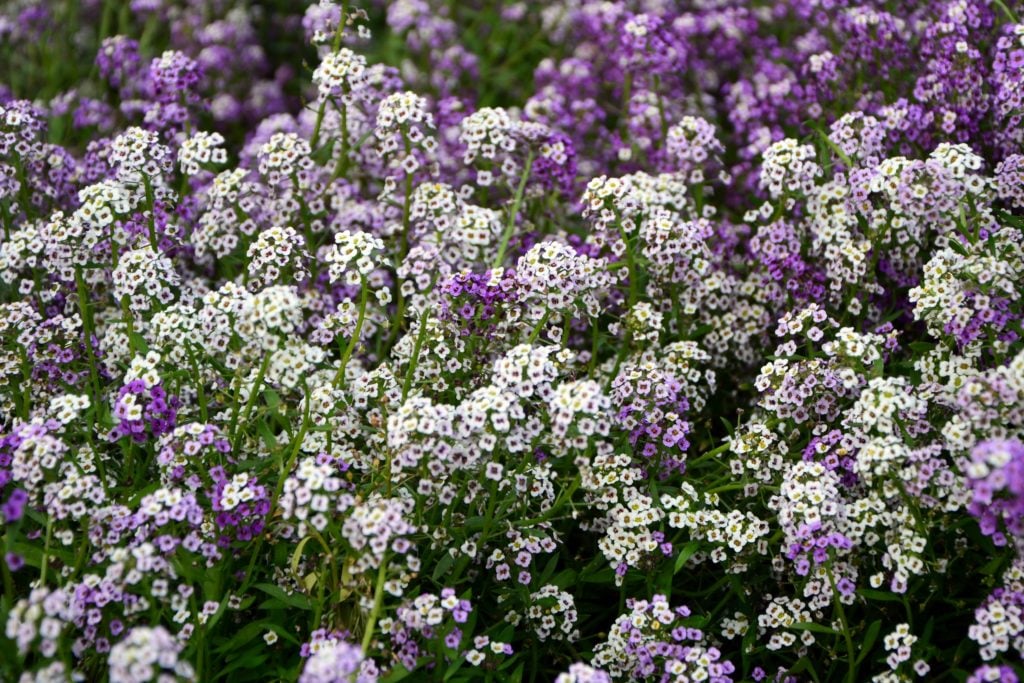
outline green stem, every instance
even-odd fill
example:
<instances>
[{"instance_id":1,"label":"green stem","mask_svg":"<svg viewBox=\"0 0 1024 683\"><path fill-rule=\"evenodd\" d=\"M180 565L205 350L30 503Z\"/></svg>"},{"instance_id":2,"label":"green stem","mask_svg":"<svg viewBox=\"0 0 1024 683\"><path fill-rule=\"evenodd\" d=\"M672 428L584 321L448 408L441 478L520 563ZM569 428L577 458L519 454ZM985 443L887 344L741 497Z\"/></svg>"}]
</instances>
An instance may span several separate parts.
<instances>
[{"instance_id":1,"label":"green stem","mask_svg":"<svg viewBox=\"0 0 1024 683\"><path fill-rule=\"evenodd\" d=\"M525 192L525 187L531 172L534 156L532 148L528 153L525 166L515 193L505 229L502 235L497 254L493 262L492 267L497 268L502 265L509 242L514 231L516 219L518 215L523 199Z\"/></svg>"},{"instance_id":2,"label":"green stem","mask_svg":"<svg viewBox=\"0 0 1024 683\"><path fill-rule=\"evenodd\" d=\"M409 366L407 370L402 389L402 399L403 403L407 397L411 387L420 352L425 339L427 328L427 308L425 307L420 318L420 327L417 334L409 361Z\"/></svg>"},{"instance_id":3,"label":"green stem","mask_svg":"<svg viewBox=\"0 0 1024 683\"><path fill-rule=\"evenodd\" d=\"M92 336L94 324L88 293L81 268L76 268L75 273L79 310L82 318L83 330L83 342L85 346L93 392L93 401L101 401L98 371L95 353L92 344Z\"/></svg>"},{"instance_id":4,"label":"green stem","mask_svg":"<svg viewBox=\"0 0 1024 683\"><path fill-rule=\"evenodd\" d=\"M365 317L369 291L369 287L364 276L361 280L360 298L359 307L356 325L352 335L343 353L338 371L334 379L335 387L344 387L345 371L359 341Z\"/></svg>"},{"instance_id":5,"label":"green stem","mask_svg":"<svg viewBox=\"0 0 1024 683\"><path fill-rule=\"evenodd\" d=\"M307 398L304 410L303 420L298 433L295 438L292 449L283 469L279 471L278 479L270 503L270 514L273 515L278 501L283 490L288 473L293 469L309 426L310 402ZM264 535L260 535L257 540L245 575L244 582L239 594L244 594L252 582L256 565L264 539ZM308 396L308 390L303 392Z\"/></svg>"},{"instance_id":6,"label":"green stem","mask_svg":"<svg viewBox=\"0 0 1024 683\"><path fill-rule=\"evenodd\" d=\"M856 673L857 668L855 656L855 650L848 623L842 603L839 596L831 566L831 559L825 566L826 573L831 587L834 605L842 627L843 634L846 644L848 660L848 670L847 679L848 683L856 683L857 680Z\"/></svg>"},{"instance_id":7,"label":"green stem","mask_svg":"<svg viewBox=\"0 0 1024 683\"><path fill-rule=\"evenodd\" d=\"M638 288L639 282L639 274L637 270L636 263L631 244L620 219L617 223L621 238L625 246L626 253L627 267L629 274L628 303L631 310L639 297L639 292Z\"/></svg>"},{"instance_id":8,"label":"green stem","mask_svg":"<svg viewBox=\"0 0 1024 683\"><path fill-rule=\"evenodd\" d=\"M1010 22L1015 24L1020 22L1019 21L1015 13L1001 0L994 0L994 4L1001 10Z\"/></svg>"},{"instance_id":9,"label":"green stem","mask_svg":"<svg viewBox=\"0 0 1024 683\"><path fill-rule=\"evenodd\" d=\"M3 595L0 599L0 604L6 613L10 608L15 597L15 592L13 578L6 560L0 561L0 573L2 576L4 591ZM9 548L9 532L4 534L4 546Z\"/></svg>"},{"instance_id":10,"label":"green stem","mask_svg":"<svg viewBox=\"0 0 1024 683\"><path fill-rule=\"evenodd\" d=\"M386 580L387 568L387 553L382 556L376 580L374 592L374 601L362 639L361 646L364 656L365 656L372 641L378 619L382 609L384 584Z\"/></svg>"},{"instance_id":11,"label":"green stem","mask_svg":"<svg viewBox=\"0 0 1024 683\"><path fill-rule=\"evenodd\" d=\"M143 176L144 180L145 195L149 211L148 224L148 228L150 245L155 253L158 249L158 243L156 235L155 220L155 211L154 206L155 202L155 198L152 184L148 176Z\"/></svg>"},{"instance_id":12,"label":"green stem","mask_svg":"<svg viewBox=\"0 0 1024 683\"><path fill-rule=\"evenodd\" d=\"M242 415L242 423L247 422L255 403L256 398L259 393L272 356L272 352L267 352L257 374L253 384ZM239 405L236 394L236 399L229 430L231 437L232 452L236 450L238 442ZM241 390L241 384L239 387L239 395Z\"/></svg>"},{"instance_id":13,"label":"green stem","mask_svg":"<svg viewBox=\"0 0 1024 683\"><path fill-rule=\"evenodd\" d=\"M45 586L48 566L50 544L52 536L52 532L53 518L48 516L46 526L46 532L43 553L41 561L39 586Z\"/></svg>"},{"instance_id":14,"label":"green stem","mask_svg":"<svg viewBox=\"0 0 1024 683\"><path fill-rule=\"evenodd\" d=\"M546 310L543 316L538 322L527 339L527 343L531 344L535 343L548 320L550 316L550 311Z\"/></svg>"},{"instance_id":15,"label":"green stem","mask_svg":"<svg viewBox=\"0 0 1024 683\"><path fill-rule=\"evenodd\" d=\"M337 179L343 177L347 171L349 151L349 142L348 125L347 104L343 101L340 107L341 143L341 150L335 168L332 179Z\"/></svg>"},{"instance_id":16,"label":"green stem","mask_svg":"<svg viewBox=\"0 0 1024 683\"><path fill-rule=\"evenodd\" d=\"M332 52L337 53L340 49L343 36L348 7L348 0L344 0L339 17L339 21L332 45ZM311 148L316 149L320 138L321 128L326 109L327 100L325 99L320 102L318 110L313 132L311 138Z\"/></svg>"}]
</instances>

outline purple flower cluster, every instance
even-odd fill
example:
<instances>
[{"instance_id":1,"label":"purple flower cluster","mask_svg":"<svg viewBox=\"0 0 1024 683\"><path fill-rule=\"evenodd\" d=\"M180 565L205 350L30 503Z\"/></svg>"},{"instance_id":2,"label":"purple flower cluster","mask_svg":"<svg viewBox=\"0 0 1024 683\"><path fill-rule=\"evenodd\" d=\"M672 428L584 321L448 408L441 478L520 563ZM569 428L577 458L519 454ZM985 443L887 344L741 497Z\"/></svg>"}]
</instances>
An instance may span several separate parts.
<instances>
[{"instance_id":1,"label":"purple flower cluster","mask_svg":"<svg viewBox=\"0 0 1024 683\"><path fill-rule=\"evenodd\" d=\"M506 309L513 309L520 296L514 271L507 270L502 273L458 273L439 285L439 291L443 297L440 302L440 318L453 321L457 326L458 334L463 337L478 336L485 338L493 337L496 331L491 329L502 322Z\"/></svg>"},{"instance_id":2,"label":"purple flower cluster","mask_svg":"<svg viewBox=\"0 0 1024 683\"><path fill-rule=\"evenodd\" d=\"M949 673L965 680L1017 680L1024 672L1024 86L1024 28L1015 6L998 0L784 0L772 3L565 0L537 3L348 0L248 3L208 0L55 3L23 0L0 6L0 577L0 680L263 680L329 681L534 679L560 681L905 680Z\"/></svg>"},{"instance_id":3,"label":"purple flower cluster","mask_svg":"<svg viewBox=\"0 0 1024 683\"><path fill-rule=\"evenodd\" d=\"M972 450L969 463L964 467L972 497L968 509L979 521L982 532L991 537L998 546L1006 545L1011 538L1016 543L1024 542L1024 444L1020 441L993 440L981 443Z\"/></svg>"},{"instance_id":4,"label":"purple flower cluster","mask_svg":"<svg viewBox=\"0 0 1024 683\"><path fill-rule=\"evenodd\" d=\"M138 443L157 438L172 431L175 427L180 400L175 396L169 396L163 387L158 383L148 387L143 379L135 379L121 387L114 402L112 414L117 421L110 434L110 440L118 440L128 436Z\"/></svg>"}]
</instances>

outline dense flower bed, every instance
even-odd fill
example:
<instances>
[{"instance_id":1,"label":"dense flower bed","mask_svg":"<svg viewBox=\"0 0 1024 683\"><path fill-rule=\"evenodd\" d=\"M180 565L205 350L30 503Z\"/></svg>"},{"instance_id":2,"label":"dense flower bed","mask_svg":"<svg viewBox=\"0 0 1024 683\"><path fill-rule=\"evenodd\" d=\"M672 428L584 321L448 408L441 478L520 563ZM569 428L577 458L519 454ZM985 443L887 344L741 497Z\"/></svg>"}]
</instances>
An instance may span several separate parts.
<instances>
[{"instance_id":1,"label":"dense flower bed","mask_svg":"<svg viewBox=\"0 0 1024 683\"><path fill-rule=\"evenodd\" d=\"M1003 0L586 1L496 3L429 0L246 3L223 0L14 0L0 13L0 359L1 679L22 682L247 680L328 681L1018 681L1024 646L1024 24Z\"/></svg>"}]
</instances>

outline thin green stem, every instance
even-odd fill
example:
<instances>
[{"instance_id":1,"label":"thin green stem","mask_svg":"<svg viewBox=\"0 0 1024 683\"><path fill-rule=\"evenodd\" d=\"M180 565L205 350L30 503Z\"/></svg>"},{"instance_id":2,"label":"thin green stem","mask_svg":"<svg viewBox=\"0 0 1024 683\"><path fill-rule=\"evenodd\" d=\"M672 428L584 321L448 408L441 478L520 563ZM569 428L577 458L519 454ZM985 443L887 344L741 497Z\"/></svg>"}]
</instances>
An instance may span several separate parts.
<instances>
[{"instance_id":1,"label":"thin green stem","mask_svg":"<svg viewBox=\"0 0 1024 683\"><path fill-rule=\"evenodd\" d=\"M46 577L48 568L49 552L52 535L53 518L48 516L47 519L44 546L41 562L39 586L46 586Z\"/></svg>"},{"instance_id":2,"label":"thin green stem","mask_svg":"<svg viewBox=\"0 0 1024 683\"><path fill-rule=\"evenodd\" d=\"M307 398L305 404L302 424L293 442L292 449L287 460L279 471L278 479L270 503L270 510L275 511L289 472L293 469L309 426L309 418L311 403ZM244 593L252 582L256 565L265 536L259 535L246 572L244 582L240 594ZM308 396L308 392L304 387L304 394Z\"/></svg>"},{"instance_id":3,"label":"thin green stem","mask_svg":"<svg viewBox=\"0 0 1024 683\"><path fill-rule=\"evenodd\" d=\"M550 316L550 311L546 310L544 314L533 329L527 340L527 344L534 344L539 337Z\"/></svg>"},{"instance_id":4,"label":"thin green stem","mask_svg":"<svg viewBox=\"0 0 1024 683\"><path fill-rule=\"evenodd\" d=\"M628 301L629 307L631 310L639 298L639 275L634 254L629 238L624 229L620 219L617 223L621 238L625 246L625 251L629 276Z\"/></svg>"},{"instance_id":5,"label":"thin green stem","mask_svg":"<svg viewBox=\"0 0 1024 683\"><path fill-rule=\"evenodd\" d=\"M382 610L384 585L386 580L387 570L387 553L382 556L376 579L374 591L374 600L361 643L361 647L364 654L367 653L375 632L376 624Z\"/></svg>"},{"instance_id":6,"label":"thin green stem","mask_svg":"<svg viewBox=\"0 0 1024 683\"><path fill-rule=\"evenodd\" d=\"M89 296L82 272L80 268L76 268L75 273L79 309L83 326L83 343L86 349L86 353L89 366L94 400L100 401L100 386L96 358L92 343L94 323L91 307L89 303Z\"/></svg>"},{"instance_id":7,"label":"thin green stem","mask_svg":"<svg viewBox=\"0 0 1024 683\"><path fill-rule=\"evenodd\" d=\"M857 679L856 675L857 667L855 656L855 648L844 608L840 599L831 566L831 559L825 566L826 573L831 587L834 605L841 624L843 634L847 650L848 664L847 683L856 683Z\"/></svg>"},{"instance_id":8,"label":"thin green stem","mask_svg":"<svg viewBox=\"0 0 1024 683\"><path fill-rule=\"evenodd\" d=\"M338 23L332 45L332 52L336 53L340 50L344 32L344 28L347 16L348 4L348 0L343 0ZM317 147L319 140L323 121L326 110L327 100L323 98L319 105L310 144L313 149Z\"/></svg>"},{"instance_id":9,"label":"thin green stem","mask_svg":"<svg viewBox=\"0 0 1024 683\"><path fill-rule=\"evenodd\" d=\"M267 351L260 366L250 391L242 416L241 422L246 423L250 416L271 360L272 353ZM231 436L232 452L237 449L239 436L238 432L239 416L239 404L236 397L235 404L229 430ZM240 395L241 386L239 386L239 393Z\"/></svg>"},{"instance_id":10,"label":"thin green stem","mask_svg":"<svg viewBox=\"0 0 1024 683\"><path fill-rule=\"evenodd\" d=\"M994 0L994 4L1003 12L1006 17L1010 22L1015 24L1020 23L1015 13L1001 0Z\"/></svg>"},{"instance_id":11,"label":"thin green stem","mask_svg":"<svg viewBox=\"0 0 1024 683\"><path fill-rule=\"evenodd\" d=\"M340 365L337 373L334 379L334 385L339 388L344 386L345 380L345 371L359 341L365 317L369 292L369 287L365 278L361 278L360 300L355 329L342 355Z\"/></svg>"},{"instance_id":12,"label":"thin green stem","mask_svg":"<svg viewBox=\"0 0 1024 683\"><path fill-rule=\"evenodd\" d=\"M414 344L413 350L409 360L409 364L403 384L402 391L402 398L403 403L407 397L411 387L420 352L426 336L427 326L428 309L425 307L420 317L419 328Z\"/></svg>"},{"instance_id":13,"label":"thin green stem","mask_svg":"<svg viewBox=\"0 0 1024 683\"><path fill-rule=\"evenodd\" d=\"M514 231L516 221L525 193L525 187L531 172L534 156L532 148L528 153L524 169L517 187L509 213L506 226L501 238L498 250L492 265L494 269L502 265L511 237Z\"/></svg>"}]
</instances>

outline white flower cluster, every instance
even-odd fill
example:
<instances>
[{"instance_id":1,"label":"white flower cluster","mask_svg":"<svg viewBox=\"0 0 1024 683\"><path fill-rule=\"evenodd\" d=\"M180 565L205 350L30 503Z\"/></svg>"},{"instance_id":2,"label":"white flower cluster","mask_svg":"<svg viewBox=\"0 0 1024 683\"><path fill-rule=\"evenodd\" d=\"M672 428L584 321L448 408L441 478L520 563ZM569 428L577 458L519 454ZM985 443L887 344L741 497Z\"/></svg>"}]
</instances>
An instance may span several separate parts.
<instances>
[{"instance_id":1,"label":"white flower cluster","mask_svg":"<svg viewBox=\"0 0 1024 683\"><path fill-rule=\"evenodd\" d=\"M379 141L379 153L384 157L399 151L403 136L412 145L423 143L430 151L436 143L432 140L428 142L421 127L434 129L434 121L425 98L413 92L404 91L388 95L380 104L376 119L375 134ZM415 169L407 172L413 173Z\"/></svg>"},{"instance_id":2,"label":"white flower cluster","mask_svg":"<svg viewBox=\"0 0 1024 683\"><path fill-rule=\"evenodd\" d=\"M493 209L485 208L470 204L463 204L455 219L455 224L445 237L442 254L442 258L454 267L472 267L475 261L490 259L495 250L491 249L502 229L501 213Z\"/></svg>"},{"instance_id":3,"label":"white flower cluster","mask_svg":"<svg viewBox=\"0 0 1024 683\"><path fill-rule=\"evenodd\" d=\"M276 226L263 231L249 247L247 254L248 259L247 272L250 281L249 286L254 290L276 283L281 276L290 272L293 279L297 282L307 279L309 275L307 263L309 256L307 251L305 238L293 228Z\"/></svg>"},{"instance_id":4,"label":"white flower cluster","mask_svg":"<svg viewBox=\"0 0 1024 683\"><path fill-rule=\"evenodd\" d=\"M812 529L824 528L829 530L842 528L846 519L846 506L839 492L841 485L838 476L819 463L800 461L793 464L783 479L779 494L771 499L770 506L776 510L780 526L787 532L787 536L795 536L801 528Z\"/></svg>"},{"instance_id":5,"label":"white flower cluster","mask_svg":"<svg viewBox=\"0 0 1024 683\"><path fill-rule=\"evenodd\" d=\"M358 558L354 563L354 571L359 572L378 568L391 553L404 555L414 549L409 537L420 530L405 519L412 507L412 500L389 498L379 498L355 505L344 521L341 532L343 536L358 554ZM413 562L410 568L414 570L418 563Z\"/></svg>"},{"instance_id":6,"label":"white flower cluster","mask_svg":"<svg viewBox=\"0 0 1024 683\"><path fill-rule=\"evenodd\" d=\"M410 203L409 218L417 233L424 236L434 235L436 240L454 226L455 218L462 209L463 203L461 198L449 184L429 182L419 184L414 190Z\"/></svg>"},{"instance_id":7,"label":"white flower cluster","mask_svg":"<svg viewBox=\"0 0 1024 683\"><path fill-rule=\"evenodd\" d=\"M180 659L180 654L184 646L161 626L153 627L137 627L131 630L124 639L111 647L108 657L110 683L148 683L153 680L162 683L196 680L194 670L188 662Z\"/></svg>"},{"instance_id":8,"label":"white flower cluster","mask_svg":"<svg viewBox=\"0 0 1024 683\"><path fill-rule=\"evenodd\" d=\"M537 346L523 343L511 348L499 359L494 362L491 381L497 386L523 399L537 398L547 401L553 394L553 384L568 360L570 353L566 350L561 350L554 346Z\"/></svg>"},{"instance_id":9,"label":"white flower cluster","mask_svg":"<svg viewBox=\"0 0 1024 683\"><path fill-rule=\"evenodd\" d=\"M549 241L536 244L518 260L516 268L517 277L528 300L535 304L535 315L538 319L546 310L558 316L564 313L585 313L593 318L601 311L597 295L610 285L610 279L605 269L605 261L578 254L569 246L560 242Z\"/></svg>"},{"instance_id":10,"label":"white flower cluster","mask_svg":"<svg viewBox=\"0 0 1024 683\"><path fill-rule=\"evenodd\" d=\"M330 278L333 283L342 281L351 286L361 285L362 280L369 278L373 271L385 265L386 247L381 239L365 232L342 231L335 234L335 244L327 253L324 259L328 265Z\"/></svg>"},{"instance_id":11,"label":"white flower cluster","mask_svg":"<svg viewBox=\"0 0 1024 683\"><path fill-rule=\"evenodd\" d=\"M189 176L198 174L204 166L211 164L222 164L227 162L227 151L220 146L226 142L222 134L216 132L210 133L203 131L198 131L183 142L178 152L178 162L182 173Z\"/></svg>"},{"instance_id":12,"label":"white flower cluster","mask_svg":"<svg viewBox=\"0 0 1024 683\"><path fill-rule=\"evenodd\" d=\"M660 643L671 642L671 634L681 613L688 614L688 610L681 608L673 609L665 595L656 594L649 600L632 600L628 612L619 615L608 631L607 639L596 646L591 664L597 667L606 668L615 680L644 680L638 668L640 660L635 653L645 650L652 655Z\"/></svg>"},{"instance_id":13,"label":"white flower cluster","mask_svg":"<svg viewBox=\"0 0 1024 683\"><path fill-rule=\"evenodd\" d=\"M644 479L642 470L634 465L631 455L624 453L617 453L610 448L600 448L590 463L581 467L581 488L588 492L588 502L599 510L607 510L618 504L626 502L631 494L629 489Z\"/></svg>"},{"instance_id":14,"label":"white flower cluster","mask_svg":"<svg viewBox=\"0 0 1024 683\"><path fill-rule=\"evenodd\" d=\"M492 384L480 388L474 391L458 405L458 433L462 439L470 441L484 451L491 452L499 443L513 453L529 450L531 440L528 434L512 428L525 418L526 414L517 395Z\"/></svg>"},{"instance_id":15,"label":"white flower cluster","mask_svg":"<svg viewBox=\"0 0 1024 683\"><path fill-rule=\"evenodd\" d=\"M932 160L937 161L950 171L955 179L960 180L968 179L975 184L982 184L987 181L976 173L981 170L984 164L983 158L974 152L969 145L961 143L957 144L946 142L941 142L928 157ZM980 185L972 188L976 191L981 189Z\"/></svg>"},{"instance_id":16,"label":"white flower cluster","mask_svg":"<svg viewBox=\"0 0 1024 683\"><path fill-rule=\"evenodd\" d=\"M996 317L991 305L999 300L1012 301L1018 297L1024 280L1024 238L1019 230L1005 227L987 240L964 245L957 249L949 247L936 251L925 265L921 284L909 290L909 299L914 305L914 317L924 322L932 334L939 338L945 337L950 324L963 330L980 321L983 325ZM979 334L974 339L968 337L966 346L988 343L986 336ZM990 342L997 348L1001 348L1005 343L997 339Z\"/></svg>"},{"instance_id":17,"label":"white flower cluster","mask_svg":"<svg viewBox=\"0 0 1024 683\"><path fill-rule=\"evenodd\" d=\"M286 522L297 523L294 538L300 538L307 535L309 525L321 533L327 526L331 517L347 509L353 502L351 496L339 493L344 489L344 481L337 474L337 468L325 463L319 465L314 457L306 457L299 462L294 472L286 479L278 502L282 512L282 517Z\"/></svg>"},{"instance_id":18,"label":"white flower cluster","mask_svg":"<svg viewBox=\"0 0 1024 683\"><path fill-rule=\"evenodd\" d=\"M889 652L885 661L890 669L894 670L901 664L909 660L912 654L912 647L919 638L911 632L909 624L901 623L882 640L885 650Z\"/></svg>"},{"instance_id":19,"label":"white flower cluster","mask_svg":"<svg viewBox=\"0 0 1024 683\"><path fill-rule=\"evenodd\" d=\"M392 452L392 474L397 477L403 469L413 470L424 460L434 476L438 477L451 467L455 451L452 444L455 436L454 424L455 410L452 406L433 402L431 399L415 394L402 403L388 418L387 441L388 447Z\"/></svg>"},{"instance_id":20,"label":"white flower cluster","mask_svg":"<svg viewBox=\"0 0 1024 683\"><path fill-rule=\"evenodd\" d=\"M735 509L724 512L716 507L719 503L718 495L712 494L701 495L688 482L680 485L681 495L661 499L664 508L668 511L668 523L671 528L688 529L693 538L700 538L721 546L711 552L710 559L717 563L728 559L723 546L735 553L739 553L749 546L754 546L771 531L770 525L764 520L759 519L750 511L745 512Z\"/></svg>"},{"instance_id":21,"label":"white flower cluster","mask_svg":"<svg viewBox=\"0 0 1024 683\"><path fill-rule=\"evenodd\" d=\"M466 148L463 160L467 165L473 163L478 157L491 161L496 159L500 152L513 152L516 147L516 141L512 134L513 123L509 113L503 108L482 107L461 121L459 140ZM489 183L481 182L483 186Z\"/></svg>"},{"instance_id":22,"label":"white flower cluster","mask_svg":"<svg viewBox=\"0 0 1024 683\"><path fill-rule=\"evenodd\" d=\"M587 379L565 382L556 387L548 403L552 434L563 448L585 449L592 436L607 436L610 429L610 421L609 416L611 401L596 381Z\"/></svg>"},{"instance_id":23,"label":"white flower cluster","mask_svg":"<svg viewBox=\"0 0 1024 683\"><path fill-rule=\"evenodd\" d=\"M173 155L168 147L160 143L157 133L137 127L133 127L116 137L110 147L109 163L116 170L118 181L128 184L140 184L144 182L153 182L173 168Z\"/></svg>"},{"instance_id":24,"label":"white flower cluster","mask_svg":"<svg viewBox=\"0 0 1024 683\"><path fill-rule=\"evenodd\" d=\"M168 305L175 299L175 290L180 287L180 278L171 260L162 253L147 246L122 254L112 274L113 294L119 302L127 297L130 310L136 314L142 314L153 308L155 303L159 305Z\"/></svg>"},{"instance_id":25,"label":"white flower cluster","mask_svg":"<svg viewBox=\"0 0 1024 683\"><path fill-rule=\"evenodd\" d=\"M630 487L624 491L627 501L611 508L607 513L608 527L598 543L599 548L611 567L616 570L615 583L621 587L626 568L631 567L636 568L659 549L659 543L654 536L650 527L664 518L666 512L659 506L655 505L652 498Z\"/></svg>"},{"instance_id":26,"label":"white flower cluster","mask_svg":"<svg viewBox=\"0 0 1024 683\"><path fill-rule=\"evenodd\" d=\"M806 623L814 621L804 602L798 598L789 598L785 596L773 597L769 595L767 605L757 617L758 630L761 635L769 631L773 631L766 646L770 650L780 650L796 643L797 637L790 631L782 630L796 623ZM805 630L801 632L800 640L806 645L814 644L815 640L813 633Z\"/></svg>"},{"instance_id":27,"label":"white flower cluster","mask_svg":"<svg viewBox=\"0 0 1024 683\"><path fill-rule=\"evenodd\" d=\"M863 435L874 434L882 436L901 436L904 430L912 435L920 431L919 422L923 422L928 409L928 402L915 394L907 379L902 377L877 377L871 379L847 414L846 423L856 429L858 435L863 439Z\"/></svg>"},{"instance_id":28,"label":"white flower cluster","mask_svg":"<svg viewBox=\"0 0 1024 683\"><path fill-rule=\"evenodd\" d=\"M79 417L83 412L89 408L91 404L91 400L89 396L85 394L81 395L71 394L61 394L51 399L47 409L47 416L58 421L63 425L68 425Z\"/></svg>"},{"instance_id":29,"label":"white flower cluster","mask_svg":"<svg viewBox=\"0 0 1024 683\"><path fill-rule=\"evenodd\" d=\"M649 302L637 302L627 313L625 319L626 328L630 331L633 340L639 342L646 341L656 343L664 329L664 315L653 307Z\"/></svg>"},{"instance_id":30,"label":"white flower cluster","mask_svg":"<svg viewBox=\"0 0 1024 683\"><path fill-rule=\"evenodd\" d=\"M249 486L250 478L249 474L244 472L234 475L232 478L225 486L221 494L220 502L224 510L229 511L241 504L249 501L255 499L255 491Z\"/></svg>"},{"instance_id":31,"label":"white flower cluster","mask_svg":"<svg viewBox=\"0 0 1024 683\"><path fill-rule=\"evenodd\" d=\"M853 111L845 114L830 125L829 139L840 151L853 161L872 165L877 163L879 156L882 152L887 132L884 125L876 117L857 111Z\"/></svg>"},{"instance_id":32,"label":"white flower cluster","mask_svg":"<svg viewBox=\"0 0 1024 683\"><path fill-rule=\"evenodd\" d=\"M605 672L582 662L578 662L571 665L567 671L559 674L554 683L612 683L612 678Z\"/></svg>"},{"instance_id":33,"label":"white flower cluster","mask_svg":"<svg viewBox=\"0 0 1024 683\"><path fill-rule=\"evenodd\" d=\"M610 177L602 175L591 179L585 188L581 202L583 206L583 216L592 222L596 228L603 230L614 229L616 222L624 233L630 234L638 228L634 217L645 206L642 195L637 192L631 177ZM681 190L685 196L685 185Z\"/></svg>"},{"instance_id":34,"label":"white flower cluster","mask_svg":"<svg viewBox=\"0 0 1024 683\"><path fill-rule=\"evenodd\" d=\"M320 98L324 100L348 94L366 85L366 72L367 62L366 57L347 48L343 47L338 51L326 54L313 73L313 82L317 86Z\"/></svg>"},{"instance_id":35,"label":"white flower cluster","mask_svg":"<svg viewBox=\"0 0 1024 683\"><path fill-rule=\"evenodd\" d=\"M278 185L282 180L291 178L295 173L312 168L313 162L310 156L312 150L309 142L295 133L279 133L274 134L267 142L260 147L258 154L259 172L266 177L270 185Z\"/></svg>"},{"instance_id":36,"label":"white flower cluster","mask_svg":"<svg viewBox=\"0 0 1024 683\"><path fill-rule=\"evenodd\" d=\"M776 199L795 190L809 195L814 188L815 181L824 173L816 160L816 153L814 147L808 144L802 145L794 138L786 138L773 144L764 152L759 187L768 191L771 197Z\"/></svg>"},{"instance_id":37,"label":"white flower cluster","mask_svg":"<svg viewBox=\"0 0 1024 683\"><path fill-rule=\"evenodd\" d=\"M527 611L527 617L533 625L534 631L542 642L549 639L575 641L579 636L579 631L575 628L578 617L574 599L571 594L561 590L555 585L548 584L530 595L530 605Z\"/></svg>"},{"instance_id":38,"label":"white flower cluster","mask_svg":"<svg viewBox=\"0 0 1024 683\"><path fill-rule=\"evenodd\" d=\"M5 629L5 636L15 643L20 654L24 655L35 649L45 657L54 657L57 652L58 642L65 627L72 617L69 607L69 595L62 589L53 589L44 586L33 588L27 597L19 599L12 607L8 614Z\"/></svg>"}]
</instances>

